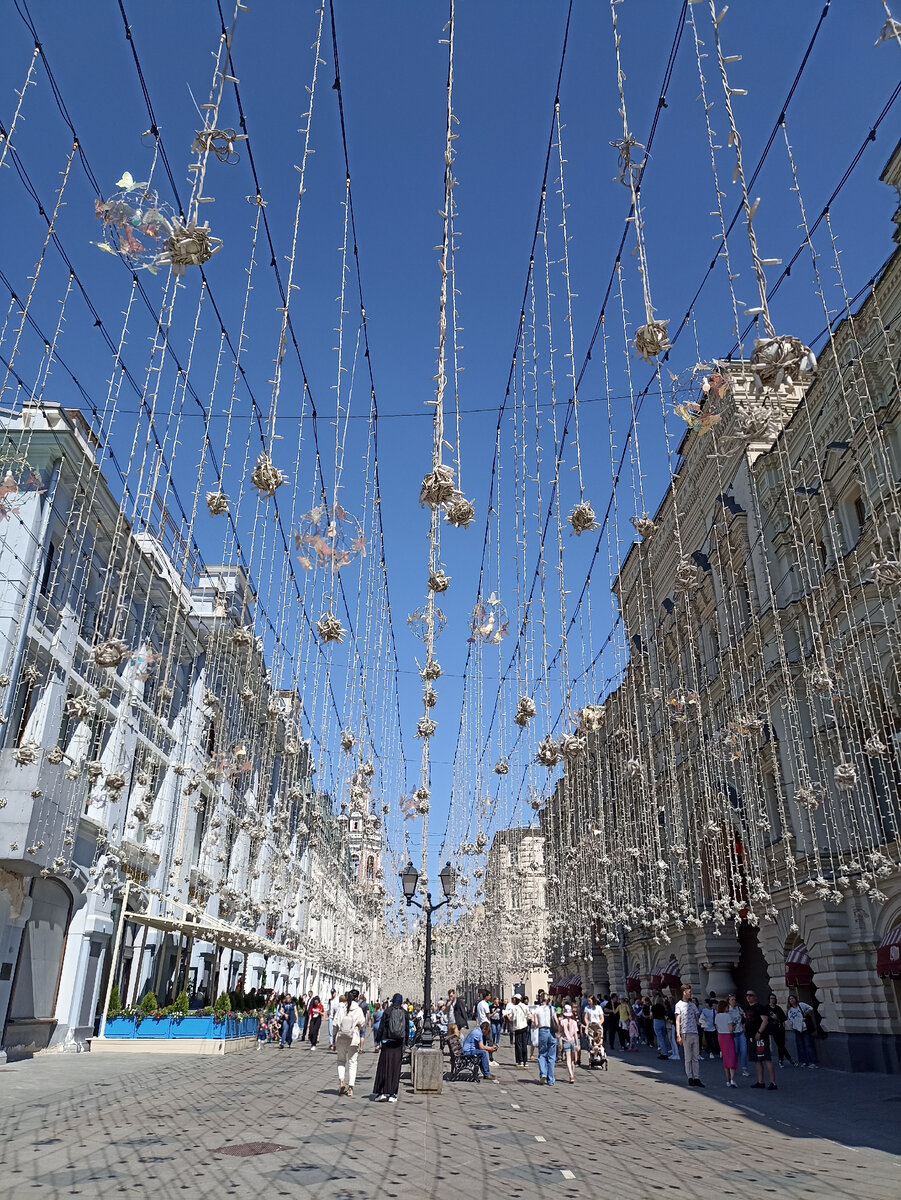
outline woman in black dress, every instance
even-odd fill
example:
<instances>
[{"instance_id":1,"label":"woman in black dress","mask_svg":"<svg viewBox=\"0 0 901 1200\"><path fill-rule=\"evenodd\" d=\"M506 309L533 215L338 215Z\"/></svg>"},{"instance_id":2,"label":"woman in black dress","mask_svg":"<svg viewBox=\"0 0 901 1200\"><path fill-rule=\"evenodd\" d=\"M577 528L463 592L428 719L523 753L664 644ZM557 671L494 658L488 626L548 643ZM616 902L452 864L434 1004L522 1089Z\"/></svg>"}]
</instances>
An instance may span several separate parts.
<instances>
[{"instance_id":1,"label":"woman in black dress","mask_svg":"<svg viewBox=\"0 0 901 1200\"><path fill-rule=\"evenodd\" d=\"M391 1004L384 1014L378 1028L379 1060L372 1093L377 1096L380 1102L397 1102L404 1049L409 1037L407 1013L403 1007L403 999L400 993L396 993L392 998Z\"/></svg>"}]
</instances>

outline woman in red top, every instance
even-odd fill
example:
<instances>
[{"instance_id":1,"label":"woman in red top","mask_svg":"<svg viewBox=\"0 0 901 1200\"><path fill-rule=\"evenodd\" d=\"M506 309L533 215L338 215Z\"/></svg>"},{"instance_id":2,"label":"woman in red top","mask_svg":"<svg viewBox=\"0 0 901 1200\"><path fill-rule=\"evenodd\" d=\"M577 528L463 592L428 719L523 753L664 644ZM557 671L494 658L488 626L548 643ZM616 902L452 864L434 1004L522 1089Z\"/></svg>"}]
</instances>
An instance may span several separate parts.
<instances>
[{"instance_id":1,"label":"woman in red top","mask_svg":"<svg viewBox=\"0 0 901 1200\"><path fill-rule=\"evenodd\" d=\"M315 1050L318 1040L322 1018L324 1013L324 1008L318 995L314 996L308 1007L309 1020L308 1025L308 1039L312 1050Z\"/></svg>"}]
</instances>

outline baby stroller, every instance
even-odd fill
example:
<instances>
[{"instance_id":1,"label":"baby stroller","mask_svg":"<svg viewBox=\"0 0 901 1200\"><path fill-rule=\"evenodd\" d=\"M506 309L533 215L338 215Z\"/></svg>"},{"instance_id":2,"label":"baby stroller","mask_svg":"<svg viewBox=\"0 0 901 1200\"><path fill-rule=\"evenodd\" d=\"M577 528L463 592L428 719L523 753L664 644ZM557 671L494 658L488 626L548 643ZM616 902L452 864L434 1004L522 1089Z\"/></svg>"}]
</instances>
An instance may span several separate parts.
<instances>
[{"instance_id":1,"label":"baby stroller","mask_svg":"<svg viewBox=\"0 0 901 1200\"><path fill-rule=\"evenodd\" d=\"M603 1042L602 1029L598 1026L592 1025L589 1030L589 1069L593 1070L597 1069L608 1070L608 1061Z\"/></svg>"}]
</instances>

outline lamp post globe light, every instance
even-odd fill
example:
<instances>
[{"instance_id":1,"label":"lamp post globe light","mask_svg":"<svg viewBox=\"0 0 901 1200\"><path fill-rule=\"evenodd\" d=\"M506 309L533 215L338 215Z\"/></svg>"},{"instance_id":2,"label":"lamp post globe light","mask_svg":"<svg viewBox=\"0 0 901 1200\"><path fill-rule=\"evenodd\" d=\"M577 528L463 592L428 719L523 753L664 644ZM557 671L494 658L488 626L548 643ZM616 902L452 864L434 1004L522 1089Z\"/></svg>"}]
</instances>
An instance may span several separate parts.
<instances>
[{"instance_id":1,"label":"lamp post globe light","mask_svg":"<svg viewBox=\"0 0 901 1200\"><path fill-rule=\"evenodd\" d=\"M445 898L434 905L430 895L427 891L424 903L415 899L419 877L419 873L411 862L399 873L403 892L407 907L414 905L424 912L426 919L425 945L423 1024L419 1044L424 1048L431 1048L434 1038L434 1029L431 1016L431 998L432 912L448 904L454 896L456 888L456 873L450 862L446 863L439 874L439 878Z\"/></svg>"}]
</instances>

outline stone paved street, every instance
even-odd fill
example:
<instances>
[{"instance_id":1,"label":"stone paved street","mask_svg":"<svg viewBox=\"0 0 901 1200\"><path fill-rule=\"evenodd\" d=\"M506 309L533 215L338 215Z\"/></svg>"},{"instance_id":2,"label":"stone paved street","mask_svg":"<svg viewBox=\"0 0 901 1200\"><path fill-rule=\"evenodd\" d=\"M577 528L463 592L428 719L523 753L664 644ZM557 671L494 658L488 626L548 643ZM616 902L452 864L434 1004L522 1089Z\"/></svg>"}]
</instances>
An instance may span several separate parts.
<instances>
[{"instance_id":1,"label":"stone paved street","mask_svg":"<svg viewBox=\"0 0 901 1200\"><path fill-rule=\"evenodd\" d=\"M680 1064L658 1061L652 1050L613 1058L608 1073L579 1071L575 1087L560 1081L553 1091L538 1085L536 1067L517 1071L505 1041L497 1068L500 1084L446 1084L442 1097L415 1097L405 1082L398 1105L375 1104L368 1096L377 1058L365 1053L354 1099L338 1098L334 1055L302 1045L280 1053L274 1046L217 1058L50 1055L0 1068L0 1198L128 1195L173 1197L187 1191L200 1198L249 1194L330 1200L444 1200L503 1196L517 1198L758 1197L896 1200L901 1194L901 1078L782 1069L776 1094L742 1088L727 1094L718 1062L704 1062L705 1091L686 1088ZM269 1142L266 1152L241 1158L227 1148Z\"/></svg>"}]
</instances>

